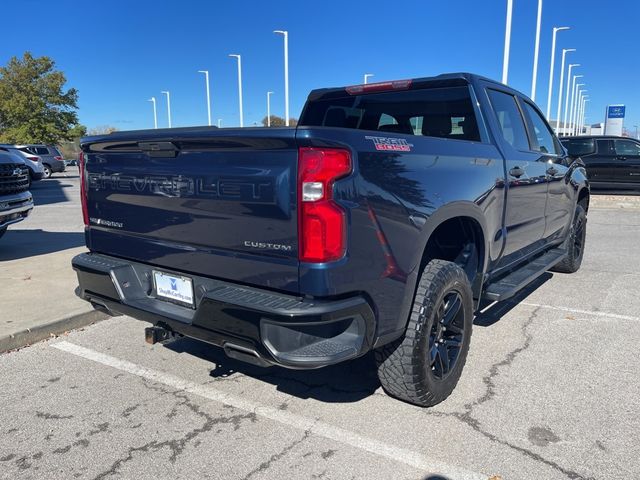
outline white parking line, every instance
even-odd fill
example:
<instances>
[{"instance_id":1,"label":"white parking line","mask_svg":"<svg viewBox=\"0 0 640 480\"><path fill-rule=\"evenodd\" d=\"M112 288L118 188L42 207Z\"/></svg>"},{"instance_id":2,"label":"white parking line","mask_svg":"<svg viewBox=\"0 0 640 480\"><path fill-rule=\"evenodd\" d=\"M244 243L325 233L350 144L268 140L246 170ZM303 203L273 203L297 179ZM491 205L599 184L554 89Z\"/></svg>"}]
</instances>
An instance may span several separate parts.
<instances>
[{"instance_id":1,"label":"white parking line","mask_svg":"<svg viewBox=\"0 0 640 480\"><path fill-rule=\"evenodd\" d=\"M640 321L640 317L625 315L616 314L602 311L584 310L565 307L532 303L525 302L521 302L518 304L532 307L543 308L561 311L571 313L581 314L594 316L601 317L605 317L615 319L636 321Z\"/></svg>"},{"instance_id":2,"label":"white parking line","mask_svg":"<svg viewBox=\"0 0 640 480\"><path fill-rule=\"evenodd\" d=\"M65 341L50 345L57 349L116 369L143 378L249 412L276 422L357 448L408 465L426 473L437 474L453 479L468 480L486 480L488 476L431 459L420 453L402 448L357 434L351 431L316 420L252 402L243 398L222 392L208 385L201 385L165 372L156 371L128 361L120 359Z\"/></svg>"}]
</instances>

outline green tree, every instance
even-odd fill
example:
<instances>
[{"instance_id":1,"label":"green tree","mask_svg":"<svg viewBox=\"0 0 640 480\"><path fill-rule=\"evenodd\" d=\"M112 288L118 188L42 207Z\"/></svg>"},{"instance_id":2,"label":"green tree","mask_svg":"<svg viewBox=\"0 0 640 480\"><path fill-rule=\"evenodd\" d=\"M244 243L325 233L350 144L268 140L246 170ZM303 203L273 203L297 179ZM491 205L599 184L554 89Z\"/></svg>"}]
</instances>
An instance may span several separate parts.
<instances>
[{"instance_id":1,"label":"green tree","mask_svg":"<svg viewBox=\"0 0 640 480\"><path fill-rule=\"evenodd\" d=\"M88 135L103 135L112 133L117 131L120 130L116 127L108 125L100 125L93 128L88 129L86 133Z\"/></svg>"},{"instance_id":2,"label":"green tree","mask_svg":"<svg viewBox=\"0 0 640 480\"><path fill-rule=\"evenodd\" d=\"M42 143L56 144L64 140L72 140L80 133L78 129L77 106L78 94L75 88L64 89L66 81L65 75L60 71L55 69L55 62L47 56L36 58L26 51L22 58L12 57L6 66L0 68L0 142L13 143Z\"/></svg>"},{"instance_id":3,"label":"green tree","mask_svg":"<svg viewBox=\"0 0 640 480\"><path fill-rule=\"evenodd\" d=\"M65 159L77 159L80 151L80 138L87 134L87 130L85 126L81 125L75 125L70 131L71 141L62 141L58 143L58 148L62 154Z\"/></svg>"},{"instance_id":4,"label":"green tree","mask_svg":"<svg viewBox=\"0 0 640 480\"><path fill-rule=\"evenodd\" d=\"M285 126L285 119L276 115L271 115L271 127L278 127ZM298 120L294 118L290 118L290 123L289 121L290 126L297 126ZM268 122L268 118L266 115L261 122L263 126L267 126Z\"/></svg>"}]
</instances>

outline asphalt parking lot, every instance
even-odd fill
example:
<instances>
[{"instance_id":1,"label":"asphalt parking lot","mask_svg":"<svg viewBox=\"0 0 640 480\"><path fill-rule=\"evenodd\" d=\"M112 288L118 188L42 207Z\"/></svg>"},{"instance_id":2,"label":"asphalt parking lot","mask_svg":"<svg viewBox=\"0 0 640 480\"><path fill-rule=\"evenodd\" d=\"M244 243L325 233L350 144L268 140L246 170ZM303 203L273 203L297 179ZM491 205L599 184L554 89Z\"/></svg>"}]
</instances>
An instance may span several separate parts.
<instances>
[{"instance_id":1,"label":"asphalt parking lot","mask_svg":"<svg viewBox=\"0 0 640 480\"><path fill-rule=\"evenodd\" d=\"M145 324L125 317L113 318L27 348L0 355L2 406L0 410L0 478L95 479L155 479L159 478L266 479L297 478L348 479L537 479L640 478L640 358L637 351L640 334L640 256L638 252L640 209L602 206L590 209L586 253L582 269L575 275L547 274L511 302L494 306L476 319L469 356L460 384L449 399L434 408L422 409L391 399L380 388L369 356L339 366L307 372L252 367L226 358L221 351L194 340L181 339L165 345L146 345L143 335ZM55 217L33 215L21 228L81 232L81 219L69 214L77 196L66 196ZM59 245L60 252L79 247Z\"/></svg>"}]
</instances>

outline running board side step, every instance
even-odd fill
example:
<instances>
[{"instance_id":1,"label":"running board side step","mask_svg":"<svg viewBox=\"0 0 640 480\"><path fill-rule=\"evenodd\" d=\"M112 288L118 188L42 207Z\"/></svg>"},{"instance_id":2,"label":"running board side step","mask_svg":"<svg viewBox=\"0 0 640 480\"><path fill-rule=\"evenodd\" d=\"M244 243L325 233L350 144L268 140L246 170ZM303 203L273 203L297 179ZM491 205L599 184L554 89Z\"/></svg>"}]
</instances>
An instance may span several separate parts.
<instances>
[{"instance_id":1,"label":"running board side step","mask_svg":"<svg viewBox=\"0 0 640 480\"><path fill-rule=\"evenodd\" d=\"M567 254L566 250L559 248L555 248L536 258L532 261L521 266L512 272L487 286L483 294L483 299L495 302L502 301L512 297L545 272L561 261Z\"/></svg>"}]
</instances>

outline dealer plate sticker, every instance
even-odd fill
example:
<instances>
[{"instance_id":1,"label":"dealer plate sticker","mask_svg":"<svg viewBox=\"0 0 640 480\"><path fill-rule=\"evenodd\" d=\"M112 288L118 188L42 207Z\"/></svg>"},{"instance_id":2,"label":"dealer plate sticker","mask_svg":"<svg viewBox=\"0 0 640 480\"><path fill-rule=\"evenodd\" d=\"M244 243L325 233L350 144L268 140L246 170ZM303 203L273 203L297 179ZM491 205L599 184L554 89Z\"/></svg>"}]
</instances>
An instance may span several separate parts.
<instances>
[{"instance_id":1,"label":"dealer plate sticker","mask_svg":"<svg viewBox=\"0 0 640 480\"><path fill-rule=\"evenodd\" d=\"M171 275L163 272L153 271L155 287L157 296L180 302L192 306L194 305L193 284L192 279L186 277Z\"/></svg>"}]
</instances>

